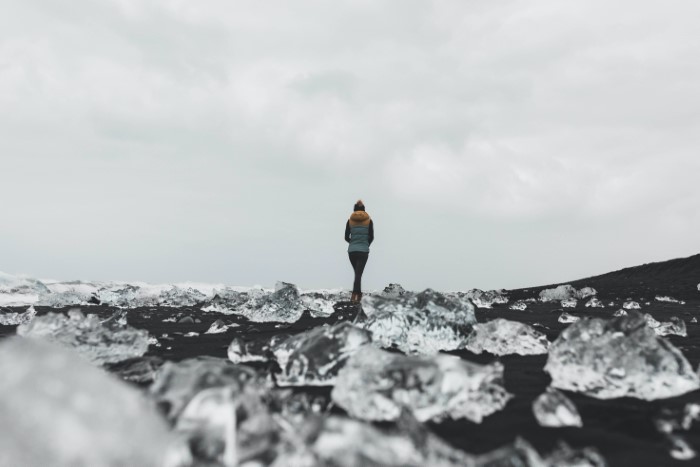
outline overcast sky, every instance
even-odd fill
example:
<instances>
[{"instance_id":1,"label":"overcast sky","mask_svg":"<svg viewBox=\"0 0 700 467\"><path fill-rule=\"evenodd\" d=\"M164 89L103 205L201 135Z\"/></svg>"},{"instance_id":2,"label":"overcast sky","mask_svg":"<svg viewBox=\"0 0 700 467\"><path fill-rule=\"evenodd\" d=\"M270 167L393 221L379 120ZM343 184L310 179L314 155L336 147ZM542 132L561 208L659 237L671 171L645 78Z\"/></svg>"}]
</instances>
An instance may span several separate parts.
<instances>
[{"instance_id":1,"label":"overcast sky","mask_svg":"<svg viewBox=\"0 0 700 467\"><path fill-rule=\"evenodd\" d=\"M364 289L378 289L393 281L412 289L516 288L571 280L629 266L698 253L700 224L700 2L628 0L349 1L27 0L3 0L0 13L0 270L43 278L161 282L194 281L271 286L279 279L307 288L352 286L352 273L342 232L355 200L362 198L375 223L375 238L363 281Z\"/></svg>"}]
</instances>

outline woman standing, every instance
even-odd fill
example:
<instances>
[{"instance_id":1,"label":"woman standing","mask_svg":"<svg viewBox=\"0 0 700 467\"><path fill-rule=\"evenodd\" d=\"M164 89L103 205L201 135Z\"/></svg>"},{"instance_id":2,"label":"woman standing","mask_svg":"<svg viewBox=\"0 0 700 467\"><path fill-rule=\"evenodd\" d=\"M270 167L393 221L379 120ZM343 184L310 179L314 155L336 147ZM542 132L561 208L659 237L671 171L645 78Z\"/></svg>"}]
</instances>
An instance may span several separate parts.
<instances>
[{"instance_id":1,"label":"woman standing","mask_svg":"<svg viewBox=\"0 0 700 467\"><path fill-rule=\"evenodd\" d=\"M368 259L369 252L369 248L374 238L373 222L369 215L366 213L364 203L359 199L354 206L353 211L349 219L346 223L345 232L345 241L349 243L348 250L349 258L354 271L354 281L351 301L355 303L360 302L362 296L361 287L361 278Z\"/></svg>"}]
</instances>

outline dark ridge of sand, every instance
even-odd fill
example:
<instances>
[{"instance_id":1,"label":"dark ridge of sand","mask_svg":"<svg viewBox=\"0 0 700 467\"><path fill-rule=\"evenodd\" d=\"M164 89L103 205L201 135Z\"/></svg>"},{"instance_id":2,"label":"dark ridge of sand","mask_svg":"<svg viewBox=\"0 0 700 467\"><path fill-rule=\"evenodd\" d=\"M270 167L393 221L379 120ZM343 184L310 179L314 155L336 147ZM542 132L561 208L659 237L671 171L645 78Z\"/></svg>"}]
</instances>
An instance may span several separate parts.
<instances>
[{"instance_id":1,"label":"dark ridge of sand","mask_svg":"<svg viewBox=\"0 0 700 467\"><path fill-rule=\"evenodd\" d=\"M521 299L533 297L537 297L542 290L565 284L569 284L577 288L589 286L597 289L599 298L607 300L618 298L623 299L630 297L636 300L642 297L649 300L653 300L655 295L670 296L677 299L688 300L700 297L697 286L700 282L700 253L686 258L681 258L660 262L649 263L634 267L630 267L596 276L543 286L530 287L508 291L509 295L512 299Z\"/></svg>"}]
</instances>

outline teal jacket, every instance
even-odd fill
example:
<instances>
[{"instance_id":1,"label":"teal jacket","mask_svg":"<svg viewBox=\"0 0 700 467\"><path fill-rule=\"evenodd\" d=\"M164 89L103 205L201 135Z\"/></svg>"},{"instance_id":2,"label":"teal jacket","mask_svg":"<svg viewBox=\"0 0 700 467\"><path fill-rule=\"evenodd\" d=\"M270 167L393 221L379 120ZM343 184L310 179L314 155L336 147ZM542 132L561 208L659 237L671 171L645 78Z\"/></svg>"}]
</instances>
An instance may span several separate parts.
<instances>
[{"instance_id":1,"label":"teal jacket","mask_svg":"<svg viewBox=\"0 0 700 467\"><path fill-rule=\"evenodd\" d=\"M370 252L369 247L374 238L373 222L369 215L364 211L354 211L346 223L345 234L345 240L349 243L348 252Z\"/></svg>"}]
</instances>

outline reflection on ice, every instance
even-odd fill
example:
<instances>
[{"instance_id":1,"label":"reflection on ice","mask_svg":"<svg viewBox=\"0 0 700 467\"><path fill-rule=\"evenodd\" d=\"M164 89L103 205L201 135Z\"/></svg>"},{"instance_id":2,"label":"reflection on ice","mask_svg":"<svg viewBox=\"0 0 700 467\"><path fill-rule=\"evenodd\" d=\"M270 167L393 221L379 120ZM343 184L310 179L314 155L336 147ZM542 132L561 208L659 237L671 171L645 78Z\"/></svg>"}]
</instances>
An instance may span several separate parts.
<instances>
[{"instance_id":1,"label":"reflection on ice","mask_svg":"<svg viewBox=\"0 0 700 467\"><path fill-rule=\"evenodd\" d=\"M431 357L405 356L366 346L354 353L339 373L332 394L333 401L354 417L366 420L396 420L404 409L408 409L419 421L466 418L478 424L486 416L503 408L511 396L503 386L503 366L498 362L488 365L480 365L462 360L457 357L446 355L439 355Z\"/></svg>"}]
</instances>

